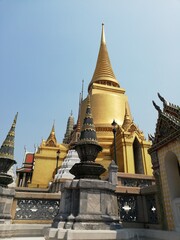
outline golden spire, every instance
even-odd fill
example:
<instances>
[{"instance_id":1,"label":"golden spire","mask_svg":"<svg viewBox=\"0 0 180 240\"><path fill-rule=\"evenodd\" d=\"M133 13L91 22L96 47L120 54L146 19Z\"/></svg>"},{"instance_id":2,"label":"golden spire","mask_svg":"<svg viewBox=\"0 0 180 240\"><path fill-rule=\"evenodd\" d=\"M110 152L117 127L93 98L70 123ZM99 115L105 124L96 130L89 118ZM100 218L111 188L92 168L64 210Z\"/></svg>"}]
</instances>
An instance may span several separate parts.
<instances>
[{"instance_id":1,"label":"golden spire","mask_svg":"<svg viewBox=\"0 0 180 240\"><path fill-rule=\"evenodd\" d=\"M127 130L130 125L132 122L132 120L131 120L127 110L127 107L125 107L125 112L124 121L122 125L122 126L124 130Z\"/></svg>"},{"instance_id":2,"label":"golden spire","mask_svg":"<svg viewBox=\"0 0 180 240\"><path fill-rule=\"evenodd\" d=\"M57 144L57 142L55 134L55 130L54 123L53 124L52 129L48 138L46 142L46 146L48 146L55 147Z\"/></svg>"},{"instance_id":3,"label":"golden spire","mask_svg":"<svg viewBox=\"0 0 180 240\"><path fill-rule=\"evenodd\" d=\"M102 44L106 44L105 37L104 24L103 22L102 24L102 29L101 40L101 44L104 43Z\"/></svg>"},{"instance_id":4,"label":"golden spire","mask_svg":"<svg viewBox=\"0 0 180 240\"><path fill-rule=\"evenodd\" d=\"M99 52L95 70L91 81L89 85L88 90L89 91L93 83L97 83L116 87L120 87L118 82L114 74L110 61L106 45L104 28L104 24L102 24L101 42Z\"/></svg>"}]
</instances>

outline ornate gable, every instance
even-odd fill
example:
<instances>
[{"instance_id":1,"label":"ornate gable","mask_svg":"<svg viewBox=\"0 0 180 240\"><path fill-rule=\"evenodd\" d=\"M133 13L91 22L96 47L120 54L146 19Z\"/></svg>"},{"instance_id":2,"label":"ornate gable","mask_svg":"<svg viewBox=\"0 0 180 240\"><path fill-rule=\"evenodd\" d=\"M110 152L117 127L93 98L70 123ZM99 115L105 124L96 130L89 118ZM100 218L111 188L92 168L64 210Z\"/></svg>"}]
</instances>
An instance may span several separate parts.
<instances>
[{"instance_id":1,"label":"ornate gable","mask_svg":"<svg viewBox=\"0 0 180 240\"><path fill-rule=\"evenodd\" d=\"M156 144L162 141L171 136L173 136L174 133L177 132L180 126L180 123L174 121L174 119L170 118L171 117L167 115L169 114L161 113L159 116L156 126L156 129L155 136L153 144Z\"/></svg>"},{"instance_id":2,"label":"ornate gable","mask_svg":"<svg viewBox=\"0 0 180 240\"><path fill-rule=\"evenodd\" d=\"M57 142L55 134L54 123L50 134L47 140L46 139L46 144L44 145L51 147L56 147L57 146Z\"/></svg>"},{"instance_id":3,"label":"ornate gable","mask_svg":"<svg viewBox=\"0 0 180 240\"><path fill-rule=\"evenodd\" d=\"M158 112L158 118L154 137L150 136L150 140L152 140L153 144L151 149L157 148L161 147L174 139L180 136L180 120L179 107L175 105L171 104L172 105L168 105L167 101L158 94L159 97L162 102L163 100L164 107L162 111L159 106L153 101L153 104L155 108Z\"/></svg>"},{"instance_id":4,"label":"ornate gable","mask_svg":"<svg viewBox=\"0 0 180 240\"><path fill-rule=\"evenodd\" d=\"M159 100L160 99L163 103L163 111L169 114L175 118L179 119L180 117L180 107L177 105L170 103L167 101L158 93Z\"/></svg>"}]
</instances>

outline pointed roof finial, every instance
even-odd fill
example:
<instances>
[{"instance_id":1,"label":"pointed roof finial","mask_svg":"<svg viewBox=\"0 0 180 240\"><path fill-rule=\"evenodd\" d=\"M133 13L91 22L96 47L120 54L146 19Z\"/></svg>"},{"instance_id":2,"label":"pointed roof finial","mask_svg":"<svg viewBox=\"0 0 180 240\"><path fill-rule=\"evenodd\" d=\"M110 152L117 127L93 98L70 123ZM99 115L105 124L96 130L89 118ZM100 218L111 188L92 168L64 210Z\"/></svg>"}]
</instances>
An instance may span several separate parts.
<instances>
[{"instance_id":1,"label":"pointed roof finial","mask_svg":"<svg viewBox=\"0 0 180 240\"><path fill-rule=\"evenodd\" d=\"M10 129L7 136L2 145L0 149L0 158L8 158L12 160L14 160L14 147L15 131L16 124L18 113L17 111L17 115L16 113L14 120Z\"/></svg>"},{"instance_id":2,"label":"pointed roof finial","mask_svg":"<svg viewBox=\"0 0 180 240\"><path fill-rule=\"evenodd\" d=\"M163 102L164 106L168 104L168 103L165 98L160 95L160 93L158 93L158 95L159 99Z\"/></svg>"},{"instance_id":3,"label":"pointed roof finial","mask_svg":"<svg viewBox=\"0 0 180 240\"><path fill-rule=\"evenodd\" d=\"M52 128L51 133L55 133L55 121L54 119Z\"/></svg>"},{"instance_id":4,"label":"pointed roof finial","mask_svg":"<svg viewBox=\"0 0 180 240\"><path fill-rule=\"evenodd\" d=\"M48 138L46 141L46 146L52 146L53 147L54 145L54 148L57 144L57 142L55 134L55 125L53 121L53 124L52 129Z\"/></svg>"},{"instance_id":5,"label":"pointed roof finial","mask_svg":"<svg viewBox=\"0 0 180 240\"><path fill-rule=\"evenodd\" d=\"M153 101L152 102L156 110L160 113L162 112L159 106Z\"/></svg>"},{"instance_id":6,"label":"pointed roof finial","mask_svg":"<svg viewBox=\"0 0 180 240\"><path fill-rule=\"evenodd\" d=\"M102 23L102 29L101 40L101 44L106 44L105 36L104 27L104 23Z\"/></svg>"}]
</instances>

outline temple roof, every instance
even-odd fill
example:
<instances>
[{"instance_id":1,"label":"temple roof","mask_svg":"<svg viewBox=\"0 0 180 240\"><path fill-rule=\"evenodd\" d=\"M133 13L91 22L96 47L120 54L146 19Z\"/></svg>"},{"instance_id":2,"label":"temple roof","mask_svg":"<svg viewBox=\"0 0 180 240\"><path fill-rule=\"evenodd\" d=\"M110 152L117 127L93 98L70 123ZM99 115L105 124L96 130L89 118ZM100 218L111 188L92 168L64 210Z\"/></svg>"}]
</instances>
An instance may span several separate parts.
<instances>
[{"instance_id":1,"label":"temple roof","mask_svg":"<svg viewBox=\"0 0 180 240\"><path fill-rule=\"evenodd\" d=\"M57 146L57 142L55 134L55 128L53 123L52 129L48 138L46 141L46 146L55 147Z\"/></svg>"},{"instance_id":2,"label":"temple roof","mask_svg":"<svg viewBox=\"0 0 180 240\"><path fill-rule=\"evenodd\" d=\"M34 153L28 153L30 152L26 153L25 154L24 162L22 167L17 169L16 172L31 172L33 171L34 159Z\"/></svg>"},{"instance_id":3,"label":"temple roof","mask_svg":"<svg viewBox=\"0 0 180 240\"><path fill-rule=\"evenodd\" d=\"M153 144L149 152L154 151L152 150L163 146L164 145L180 136L180 107L177 105L169 104L159 93L158 95L160 99L163 103L163 107L162 111L161 109L153 100L153 104L155 108L158 112L158 119L156 124L156 128L154 137L150 135L149 137Z\"/></svg>"},{"instance_id":4,"label":"temple roof","mask_svg":"<svg viewBox=\"0 0 180 240\"><path fill-rule=\"evenodd\" d=\"M180 118L180 107L177 105L173 105L175 104L170 103L163 97L158 93L159 100L160 99L163 103L163 111L170 114L171 115L178 119Z\"/></svg>"},{"instance_id":5,"label":"temple roof","mask_svg":"<svg viewBox=\"0 0 180 240\"><path fill-rule=\"evenodd\" d=\"M118 82L114 74L109 57L108 53L105 39L104 24L102 24L102 30L100 47L97 61L95 70L91 81L89 85L88 90L89 91L93 83L97 83L116 87L120 87Z\"/></svg>"},{"instance_id":6,"label":"temple roof","mask_svg":"<svg viewBox=\"0 0 180 240\"><path fill-rule=\"evenodd\" d=\"M18 112L15 116L14 120L10 129L0 149L0 158L7 158L13 160L14 160L14 147L15 131L16 123L18 114Z\"/></svg>"}]
</instances>

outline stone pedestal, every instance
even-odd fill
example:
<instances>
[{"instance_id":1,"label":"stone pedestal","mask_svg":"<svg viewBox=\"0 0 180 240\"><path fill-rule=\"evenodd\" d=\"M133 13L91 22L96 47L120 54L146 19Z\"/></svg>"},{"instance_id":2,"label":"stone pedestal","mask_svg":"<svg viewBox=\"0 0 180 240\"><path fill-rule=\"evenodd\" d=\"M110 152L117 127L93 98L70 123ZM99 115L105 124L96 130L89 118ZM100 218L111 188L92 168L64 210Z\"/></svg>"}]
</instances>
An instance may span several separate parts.
<instances>
[{"instance_id":1,"label":"stone pedestal","mask_svg":"<svg viewBox=\"0 0 180 240\"><path fill-rule=\"evenodd\" d=\"M49 229L48 234L46 232L46 239L64 239L57 236L61 236L57 233L63 229L82 230L111 230L120 229L121 226L119 222L117 199L115 192L115 186L109 182L100 180L84 179L79 179L65 182L62 186L61 193L62 193L61 198L60 209L59 213L55 218L52 225L52 228ZM55 238L49 238L48 235L52 236L56 231Z\"/></svg>"},{"instance_id":2,"label":"stone pedestal","mask_svg":"<svg viewBox=\"0 0 180 240\"><path fill-rule=\"evenodd\" d=\"M13 189L4 188L0 186L0 224L9 224L11 221L11 209L13 201L13 199L15 195L15 190Z\"/></svg>"},{"instance_id":3,"label":"stone pedestal","mask_svg":"<svg viewBox=\"0 0 180 240\"><path fill-rule=\"evenodd\" d=\"M116 165L114 160L112 160L110 166L109 164L108 170L109 174L108 181L114 185L115 187L118 183L117 174L118 170L118 166Z\"/></svg>"}]
</instances>

